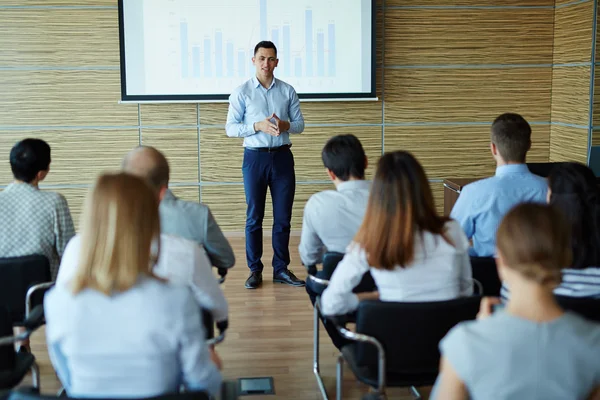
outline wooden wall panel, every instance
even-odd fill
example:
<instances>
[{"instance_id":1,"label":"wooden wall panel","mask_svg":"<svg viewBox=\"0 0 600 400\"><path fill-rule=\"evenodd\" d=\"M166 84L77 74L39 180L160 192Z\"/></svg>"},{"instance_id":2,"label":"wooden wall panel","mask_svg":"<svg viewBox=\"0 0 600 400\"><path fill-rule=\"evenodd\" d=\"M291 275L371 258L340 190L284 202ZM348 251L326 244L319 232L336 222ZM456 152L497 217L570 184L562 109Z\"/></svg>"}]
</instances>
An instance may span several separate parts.
<instances>
[{"instance_id":1,"label":"wooden wall panel","mask_svg":"<svg viewBox=\"0 0 600 400\"><path fill-rule=\"evenodd\" d=\"M78 0L2 0L2 5L9 6L27 6L31 7L40 6L46 7L53 6L67 6L90 7L95 7L99 6L104 7L112 7L117 8L116 0L84 0L86 1Z\"/></svg>"},{"instance_id":2,"label":"wooden wall panel","mask_svg":"<svg viewBox=\"0 0 600 400\"><path fill-rule=\"evenodd\" d=\"M24 66L28 65L61 66L119 66L118 27L118 14L116 9L50 9L34 12L28 9L0 9L0 66Z\"/></svg>"},{"instance_id":3,"label":"wooden wall panel","mask_svg":"<svg viewBox=\"0 0 600 400\"><path fill-rule=\"evenodd\" d=\"M246 206L243 185L211 185L202 187L202 202L209 206L217 221L224 231L234 231L243 232L245 228L246 212ZM300 184L296 186L296 192L293 209L292 220L292 230L301 230L303 210L307 200L312 194L329 189L334 189L333 184ZM272 212L272 206L269 193L268 192L265 210L265 217L263 223L263 234L270 234L271 228L273 223Z\"/></svg>"},{"instance_id":4,"label":"wooden wall panel","mask_svg":"<svg viewBox=\"0 0 600 400\"><path fill-rule=\"evenodd\" d=\"M163 152L169 161L170 169L170 182L198 182L198 134L196 128L166 129L154 129L144 128L142 131L142 144L152 146Z\"/></svg>"},{"instance_id":5,"label":"wooden wall panel","mask_svg":"<svg viewBox=\"0 0 600 400\"><path fill-rule=\"evenodd\" d=\"M444 187L442 182L430 182L430 185L434 199L436 209L439 215L443 215L444 211Z\"/></svg>"},{"instance_id":6,"label":"wooden wall panel","mask_svg":"<svg viewBox=\"0 0 600 400\"><path fill-rule=\"evenodd\" d=\"M376 161L381 154L381 127L375 126L350 126L346 127L309 127L301 134L292 136L293 150L295 161L296 180L301 181L322 181L327 179L321 159L321 151L326 142L330 137L340 134L353 134L361 140L369 161L369 167L367 171L367 177L372 175ZM209 182L242 182L242 175L241 171L243 156L242 139L234 139L226 136L222 128L202 129L200 142L201 160L201 180Z\"/></svg>"},{"instance_id":7,"label":"wooden wall panel","mask_svg":"<svg viewBox=\"0 0 600 400\"><path fill-rule=\"evenodd\" d=\"M200 124L205 125L225 125L227 116L228 107L228 103L201 103L199 106L199 118Z\"/></svg>"},{"instance_id":8,"label":"wooden wall panel","mask_svg":"<svg viewBox=\"0 0 600 400\"><path fill-rule=\"evenodd\" d=\"M586 163L587 161L588 130L584 129L554 125L551 128L550 155L550 162L575 161Z\"/></svg>"},{"instance_id":9,"label":"wooden wall panel","mask_svg":"<svg viewBox=\"0 0 600 400\"><path fill-rule=\"evenodd\" d=\"M464 64L519 64L523 63L546 64L552 63L553 9L530 9L526 8L517 11L513 8L483 9L424 9L394 9L386 10L385 31L386 48L385 61L386 65L441 65Z\"/></svg>"},{"instance_id":10,"label":"wooden wall panel","mask_svg":"<svg viewBox=\"0 0 600 400\"><path fill-rule=\"evenodd\" d=\"M170 189L174 195L183 200L190 201L199 202L199 195L200 191L198 186L182 187L175 187L171 186Z\"/></svg>"},{"instance_id":11,"label":"wooden wall panel","mask_svg":"<svg viewBox=\"0 0 600 400\"><path fill-rule=\"evenodd\" d=\"M600 73L599 75L600 69L600 65L595 66L596 69L594 89L593 106L593 126L600 126Z\"/></svg>"},{"instance_id":12,"label":"wooden wall panel","mask_svg":"<svg viewBox=\"0 0 600 400\"><path fill-rule=\"evenodd\" d=\"M551 68L541 68L474 69L386 69L385 122L490 122L500 114L510 111L522 114L529 121L545 122L550 120Z\"/></svg>"},{"instance_id":13,"label":"wooden wall panel","mask_svg":"<svg viewBox=\"0 0 600 400\"><path fill-rule=\"evenodd\" d=\"M0 70L0 125L89 126L128 126L137 125L138 118L136 105L119 104L120 96L120 82L119 71L72 71L56 70L28 71Z\"/></svg>"},{"instance_id":14,"label":"wooden wall panel","mask_svg":"<svg viewBox=\"0 0 600 400\"><path fill-rule=\"evenodd\" d=\"M396 126L386 127L385 151L404 150L412 152L424 167L429 179L482 177L492 175L495 169L495 165L489 149L490 137L489 126L480 126L466 125L464 126L440 126L436 127L426 126ZM533 130L532 141L533 145L529 155L529 161L548 161L548 151L550 130L548 125L534 125Z\"/></svg>"},{"instance_id":15,"label":"wooden wall panel","mask_svg":"<svg viewBox=\"0 0 600 400\"><path fill-rule=\"evenodd\" d=\"M592 40L593 12L594 10L593 1L587 2L557 9L555 14L554 31L554 63L590 62L591 58Z\"/></svg>"},{"instance_id":16,"label":"wooden wall panel","mask_svg":"<svg viewBox=\"0 0 600 400\"><path fill-rule=\"evenodd\" d=\"M122 158L129 150L138 145L138 131L129 129L117 130L78 130L50 131L46 130L30 131L31 130L5 131L0 130L0 184L6 184L13 180L12 174L8 160L11 148L18 141L27 138L38 138L46 141L51 147L51 154L52 160L48 176L44 183L65 185L78 184L92 184L100 173L119 170Z\"/></svg>"},{"instance_id":17,"label":"wooden wall panel","mask_svg":"<svg viewBox=\"0 0 600 400\"><path fill-rule=\"evenodd\" d=\"M189 104L143 104L139 107L141 112L140 117L142 126L179 126L181 125L194 126L198 124L197 108L196 104Z\"/></svg>"},{"instance_id":18,"label":"wooden wall panel","mask_svg":"<svg viewBox=\"0 0 600 400\"><path fill-rule=\"evenodd\" d=\"M592 145L595 146L600 146L600 129L594 129L592 133Z\"/></svg>"},{"instance_id":19,"label":"wooden wall panel","mask_svg":"<svg viewBox=\"0 0 600 400\"><path fill-rule=\"evenodd\" d=\"M385 0L386 7L428 7L451 8L462 6L487 7L487 8L496 7L550 7L554 6L554 0L496 0L492 1L484 0L455 0L450 3L446 0ZM557 3L561 1L573 1L571 0L557 0Z\"/></svg>"},{"instance_id":20,"label":"wooden wall panel","mask_svg":"<svg viewBox=\"0 0 600 400\"><path fill-rule=\"evenodd\" d=\"M572 124L585 125L589 124L589 104L590 72L590 67L574 67L554 68L553 73L552 98L552 121Z\"/></svg>"}]
</instances>

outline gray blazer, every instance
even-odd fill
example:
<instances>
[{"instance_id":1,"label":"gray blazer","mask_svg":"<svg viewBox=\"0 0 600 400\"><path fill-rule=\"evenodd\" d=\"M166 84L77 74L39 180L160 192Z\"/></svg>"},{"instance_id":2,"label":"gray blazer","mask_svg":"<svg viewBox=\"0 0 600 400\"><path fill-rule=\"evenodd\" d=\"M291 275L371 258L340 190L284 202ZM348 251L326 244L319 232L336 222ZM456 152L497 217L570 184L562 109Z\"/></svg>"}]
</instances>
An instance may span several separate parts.
<instances>
[{"instance_id":1,"label":"gray blazer","mask_svg":"<svg viewBox=\"0 0 600 400\"><path fill-rule=\"evenodd\" d=\"M182 237L196 242L203 246L213 266L220 268L231 268L235 263L235 258L233 250L210 211L209 207L200 203L178 199L169 189L160 203L160 212L161 232L163 233Z\"/></svg>"}]
</instances>

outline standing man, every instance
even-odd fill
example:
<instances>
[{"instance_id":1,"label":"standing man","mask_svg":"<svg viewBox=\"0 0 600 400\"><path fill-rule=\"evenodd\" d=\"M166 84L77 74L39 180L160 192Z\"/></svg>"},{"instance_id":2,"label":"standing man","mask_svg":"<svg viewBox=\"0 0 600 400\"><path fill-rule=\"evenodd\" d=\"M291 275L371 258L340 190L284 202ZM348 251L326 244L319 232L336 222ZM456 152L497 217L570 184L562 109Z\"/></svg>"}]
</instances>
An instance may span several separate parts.
<instances>
[{"instance_id":1,"label":"standing man","mask_svg":"<svg viewBox=\"0 0 600 400\"><path fill-rule=\"evenodd\" d=\"M261 260L263 252L263 234L262 227L267 189L271 191L274 217L272 240L274 254L272 262L273 268L273 282L288 284L294 286L304 286L305 282L299 279L287 268L290 262L289 243L292 209L295 191L295 181L294 160L291 150L290 133L301 133L304 129L304 121L298 96L292 86L274 77L274 69L278 66L277 50L273 42L263 41L256 45L252 61L256 68L256 76L246 82L235 90L229 97L229 108L226 126L226 132L229 137L244 137L244 156L242 169L247 206L246 233L246 259L251 272L245 284L247 289L257 289L262 283L262 273L264 265Z\"/></svg>"}]
</instances>

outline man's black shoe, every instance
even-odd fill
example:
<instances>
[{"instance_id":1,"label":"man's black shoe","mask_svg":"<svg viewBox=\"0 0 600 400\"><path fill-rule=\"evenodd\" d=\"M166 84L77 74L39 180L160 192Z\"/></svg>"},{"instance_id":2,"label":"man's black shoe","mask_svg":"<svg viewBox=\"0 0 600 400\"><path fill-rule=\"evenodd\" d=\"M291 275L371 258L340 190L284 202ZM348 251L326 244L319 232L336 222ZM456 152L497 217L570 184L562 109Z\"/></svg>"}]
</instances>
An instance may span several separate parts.
<instances>
[{"instance_id":1,"label":"man's black shoe","mask_svg":"<svg viewBox=\"0 0 600 400\"><path fill-rule=\"evenodd\" d=\"M273 283L282 283L294 286L300 287L305 286L305 281L301 280L296 277L292 271L287 269L280 272L273 276Z\"/></svg>"},{"instance_id":2,"label":"man's black shoe","mask_svg":"<svg viewBox=\"0 0 600 400\"><path fill-rule=\"evenodd\" d=\"M255 289L261 286L262 282L262 273L260 272L251 272L250 277L246 280L245 284L245 288L250 289Z\"/></svg>"}]
</instances>

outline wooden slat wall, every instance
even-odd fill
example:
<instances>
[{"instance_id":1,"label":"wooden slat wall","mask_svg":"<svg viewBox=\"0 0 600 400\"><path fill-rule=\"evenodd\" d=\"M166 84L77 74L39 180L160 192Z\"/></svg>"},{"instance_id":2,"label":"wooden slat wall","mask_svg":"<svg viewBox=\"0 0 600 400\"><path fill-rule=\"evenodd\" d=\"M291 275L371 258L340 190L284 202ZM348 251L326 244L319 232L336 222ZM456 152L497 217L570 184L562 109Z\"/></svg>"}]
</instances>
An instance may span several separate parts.
<instances>
[{"instance_id":1,"label":"wooden slat wall","mask_svg":"<svg viewBox=\"0 0 600 400\"><path fill-rule=\"evenodd\" d=\"M490 121L504 111L520 112L533 124L534 140L530 161L546 161L553 157L581 157L582 136L568 129L558 129L549 122L587 124L585 117L585 66L552 68L553 63L584 62L591 26L585 22L593 1L570 5L570 1L556 1L560 8L554 9L554 0L396 0L380 0L378 9L377 88L379 101L356 103L352 102L308 103L302 105L307 123L327 126L310 126L303 135L293 136L298 182L292 229L299 230L304 203L311 194L329 187L320 159L320 151L327 138L340 133L354 133L362 140L370 160L369 177L381 152L405 148L415 153L426 167L440 210L442 205L442 179L449 177L485 176L493 172L493 163L488 150ZM241 174L241 141L227 138L224 133L227 104L197 104L119 105L118 34L117 11L114 0L19 0L3 0L0 6L0 160L7 160L10 147L19 138L38 135L51 143L54 159L48 181L66 195L77 215L88 186L100 171L118 169L121 158L129 148L141 143L153 145L164 151L171 161L174 190L185 197L208 203L225 231L244 231L245 205ZM8 163L0 161L0 185L10 182ZM576 139L569 151L564 150L563 141ZM267 231L272 221L268 216L264 225Z\"/></svg>"},{"instance_id":2,"label":"wooden slat wall","mask_svg":"<svg viewBox=\"0 0 600 400\"><path fill-rule=\"evenodd\" d=\"M554 29L554 45L552 93L552 121L550 145L550 161L574 161L587 162L589 125L590 121L590 88L592 45L593 37L594 1L576 2L557 0L556 5Z\"/></svg>"}]
</instances>

